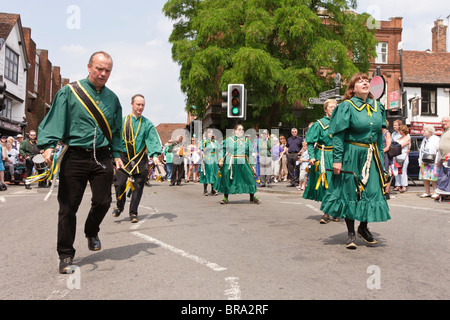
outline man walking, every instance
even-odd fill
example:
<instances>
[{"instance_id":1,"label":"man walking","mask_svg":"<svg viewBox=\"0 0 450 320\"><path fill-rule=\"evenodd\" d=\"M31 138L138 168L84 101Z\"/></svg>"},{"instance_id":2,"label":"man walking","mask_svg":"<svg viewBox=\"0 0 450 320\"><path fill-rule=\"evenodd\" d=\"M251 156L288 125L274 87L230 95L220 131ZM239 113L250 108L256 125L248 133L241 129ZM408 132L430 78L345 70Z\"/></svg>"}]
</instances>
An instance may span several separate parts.
<instances>
[{"instance_id":1,"label":"man walking","mask_svg":"<svg viewBox=\"0 0 450 320\"><path fill-rule=\"evenodd\" d=\"M58 220L57 250L60 260L59 273L73 273L71 266L75 253L74 243L76 231L76 215L88 181L92 192L91 207L85 223L84 232L88 240L88 248L93 251L101 250L101 243L98 236L100 225L111 204L111 187L113 179L113 166L111 160L111 153L117 168L123 168L123 164L119 156L121 144L122 110L118 97L109 89L105 86L111 73L113 65L112 58L105 52L96 52L91 56L87 68L89 73L88 77L63 87L56 95L50 110L39 127L39 133L38 146L45 150L44 158L50 168L52 164L52 154L58 142L63 142L68 148L60 165L58 197L59 207Z\"/></svg>"},{"instance_id":2,"label":"man walking","mask_svg":"<svg viewBox=\"0 0 450 320\"><path fill-rule=\"evenodd\" d=\"M117 206L114 210L112 216L119 217L124 208L127 196L128 188L132 187L132 192L129 213L131 222L134 223L138 222L138 209L141 198L148 173L148 156L152 157L156 167L159 162L158 157L162 151L162 146L159 136L153 123L142 115L145 107L145 99L143 95L138 94L132 97L131 106L131 114L123 119L122 133L123 147L120 155L125 168L116 172L115 190L116 194Z\"/></svg>"}]
</instances>

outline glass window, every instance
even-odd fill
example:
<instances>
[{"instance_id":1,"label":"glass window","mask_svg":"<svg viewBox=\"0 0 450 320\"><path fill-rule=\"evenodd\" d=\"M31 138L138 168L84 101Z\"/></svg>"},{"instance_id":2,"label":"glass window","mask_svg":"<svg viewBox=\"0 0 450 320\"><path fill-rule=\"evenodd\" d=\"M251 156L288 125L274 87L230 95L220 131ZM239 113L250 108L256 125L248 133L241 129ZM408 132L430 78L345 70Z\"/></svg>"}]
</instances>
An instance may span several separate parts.
<instances>
[{"instance_id":1,"label":"glass window","mask_svg":"<svg viewBox=\"0 0 450 320\"><path fill-rule=\"evenodd\" d=\"M8 119L11 119L12 117L12 100L8 98L5 98L4 103L5 101L5 107L0 113L0 115Z\"/></svg>"},{"instance_id":2,"label":"glass window","mask_svg":"<svg viewBox=\"0 0 450 320\"><path fill-rule=\"evenodd\" d=\"M17 84L18 82L18 75L19 59L19 55L17 54L8 47L6 47L5 54L5 67L4 74L5 78Z\"/></svg>"},{"instance_id":3,"label":"glass window","mask_svg":"<svg viewBox=\"0 0 450 320\"><path fill-rule=\"evenodd\" d=\"M388 62L388 43L386 42L379 42L377 45L376 50L377 56L375 59L375 63L383 64L387 64Z\"/></svg>"},{"instance_id":4,"label":"glass window","mask_svg":"<svg viewBox=\"0 0 450 320\"><path fill-rule=\"evenodd\" d=\"M422 99L421 114L424 115L437 115L437 106L436 99L437 101L436 93L436 89L434 88L422 88Z\"/></svg>"}]
</instances>

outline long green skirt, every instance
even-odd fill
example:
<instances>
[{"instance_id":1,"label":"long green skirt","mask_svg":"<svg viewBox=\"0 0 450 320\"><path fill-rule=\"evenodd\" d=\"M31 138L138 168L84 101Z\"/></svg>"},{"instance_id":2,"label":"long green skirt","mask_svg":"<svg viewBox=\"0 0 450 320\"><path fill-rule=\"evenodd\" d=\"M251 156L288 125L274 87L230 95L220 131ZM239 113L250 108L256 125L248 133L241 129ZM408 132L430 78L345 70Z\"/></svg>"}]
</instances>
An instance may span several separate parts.
<instances>
[{"instance_id":1,"label":"long green skirt","mask_svg":"<svg viewBox=\"0 0 450 320\"><path fill-rule=\"evenodd\" d=\"M352 174L342 173L338 175L334 175L329 183L330 190L324 195L320 209L331 216L364 222L380 222L390 220L389 207L383 193L379 178L379 173L373 157L370 168L369 179L359 199L357 191L357 185ZM342 170L353 172L361 179L362 173L362 169L366 160L368 148L352 145L346 142L344 145L344 157Z\"/></svg>"},{"instance_id":2,"label":"long green skirt","mask_svg":"<svg viewBox=\"0 0 450 320\"><path fill-rule=\"evenodd\" d=\"M218 164L214 162L214 163L209 164L204 162L201 166L201 173L199 182L205 184L215 184L217 180L217 174L219 170Z\"/></svg>"},{"instance_id":3,"label":"long green skirt","mask_svg":"<svg viewBox=\"0 0 450 320\"><path fill-rule=\"evenodd\" d=\"M310 167L308 178L308 182L302 197L305 199L313 200L321 202L323 198L325 193L330 189L328 185L328 190L321 181L316 191L317 182L320 177L321 173L321 167L320 162L317 166L317 172L316 169L316 165ZM332 151L325 151L324 157L325 161L325 168L332 169ZM326 180L329 185L330 183L333 176L333 172L326 171L325 176L326 174Z\"/></svg>"},{"instance_id":4,"label":"long green skirt","mask_svg":"<svg viewBox=\"0 0 450 320\"><path fill-rule=\"evenodd\" d=\"M255 180L252 169L248 163L242 163L242 160L238 164L235 158L230 171L229 164L225 162L221 168L219 176L214 186L214 189L221 193L226 194L255 194L257 190Z\"/></svg>"}]
</instances>

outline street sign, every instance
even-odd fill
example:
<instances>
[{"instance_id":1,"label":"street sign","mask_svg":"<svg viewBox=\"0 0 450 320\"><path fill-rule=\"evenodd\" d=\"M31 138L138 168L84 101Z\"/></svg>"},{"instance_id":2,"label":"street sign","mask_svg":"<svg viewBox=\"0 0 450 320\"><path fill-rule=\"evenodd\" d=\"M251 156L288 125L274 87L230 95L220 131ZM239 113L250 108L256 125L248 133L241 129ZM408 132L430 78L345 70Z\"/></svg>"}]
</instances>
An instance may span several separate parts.
<instances>
[{"instance_id":1,"label":"street sign","mask_svg":"<svg viewBox=\"0 0 450 320\"><path fill-rule=\"evenodd\" d=\"M336 94L336 89L331 89L333 90L330 90L319 93L319 98L326 98L324 99L330 98L334 98Z\"/></svg>"},{"instance_id":2,"label":"street sign","mask_svg":"<svg viewBox=\"0 0 450 320\"><path fill-rule=\"evenodd\" d=\"M327 99L325 98L309 98L309 103L312 104L324 104Z\"/></svg>"},{"instance_id":3,"label":"street sign","mask_svg":"<svg viewBox=\"0 0 450 320\"><path fill-rule=\"evenodd\" d=\"M399 90L395 90L395 91L390 92L389 107L391 109L398 108L399 106Z\"/></svg>"},{"instance_id":4,"label":"street sign","mask_svg":"<svg viewBox=\"0 0 450 320\"><path fill-rule=\"evenodd\" d=\"M375 76L370 82L370 91L374 97L375 100L377 100L381 98L384 95L385 91L385 81L383 76Z\"/></svg>"}]
</instances>

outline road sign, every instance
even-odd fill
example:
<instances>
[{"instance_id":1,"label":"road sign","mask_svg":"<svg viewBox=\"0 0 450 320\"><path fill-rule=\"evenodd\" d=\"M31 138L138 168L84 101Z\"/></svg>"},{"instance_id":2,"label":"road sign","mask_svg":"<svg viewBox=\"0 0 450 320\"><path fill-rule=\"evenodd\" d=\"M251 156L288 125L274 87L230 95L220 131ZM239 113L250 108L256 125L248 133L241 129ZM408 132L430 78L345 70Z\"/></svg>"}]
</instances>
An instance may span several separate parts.
<instances>
[{"instance_id":1,"label":"road sign","mask_svg":"<svg viewBox=\"0 0 450 320\"><path fill-rule=\"evenodd\" d=\"M331 89L333 90L330 90L319 93L319 98L326 98L324 99L330 98L334 98L336 94L336 89Z\"/></svg>"},{"instance_id":2,"label":"road sign","mask_svg":"<svg viewBox=\"0 0 450 320\"><path fill-rule=\"evenodd\" d=\"M391 109L398 108L399 106L399 90L395 90L395 91L390 92L389 107Z\"/></svg>"},{"instance_id":3,"label":"road sign","mask_svg":"<svg viewBox=\"0 0 450 320\"><path fill-rule=\"evenodd\" d=\"M385 81L383 76L375 76L370 82L370 91L374 97L375 100L377 100L381 98L384 95L385 91Z\"/></svg>"},{"instance_id":4,"label":"road sign","mask_svg":"<svg viewBox=\"0 0 450 320\"><path fill-rule=\"evenodd\" d=\"M325 98L309 98L309 103L312 104L324 104L327 99Z\"/></svg>"}]
</instances>

